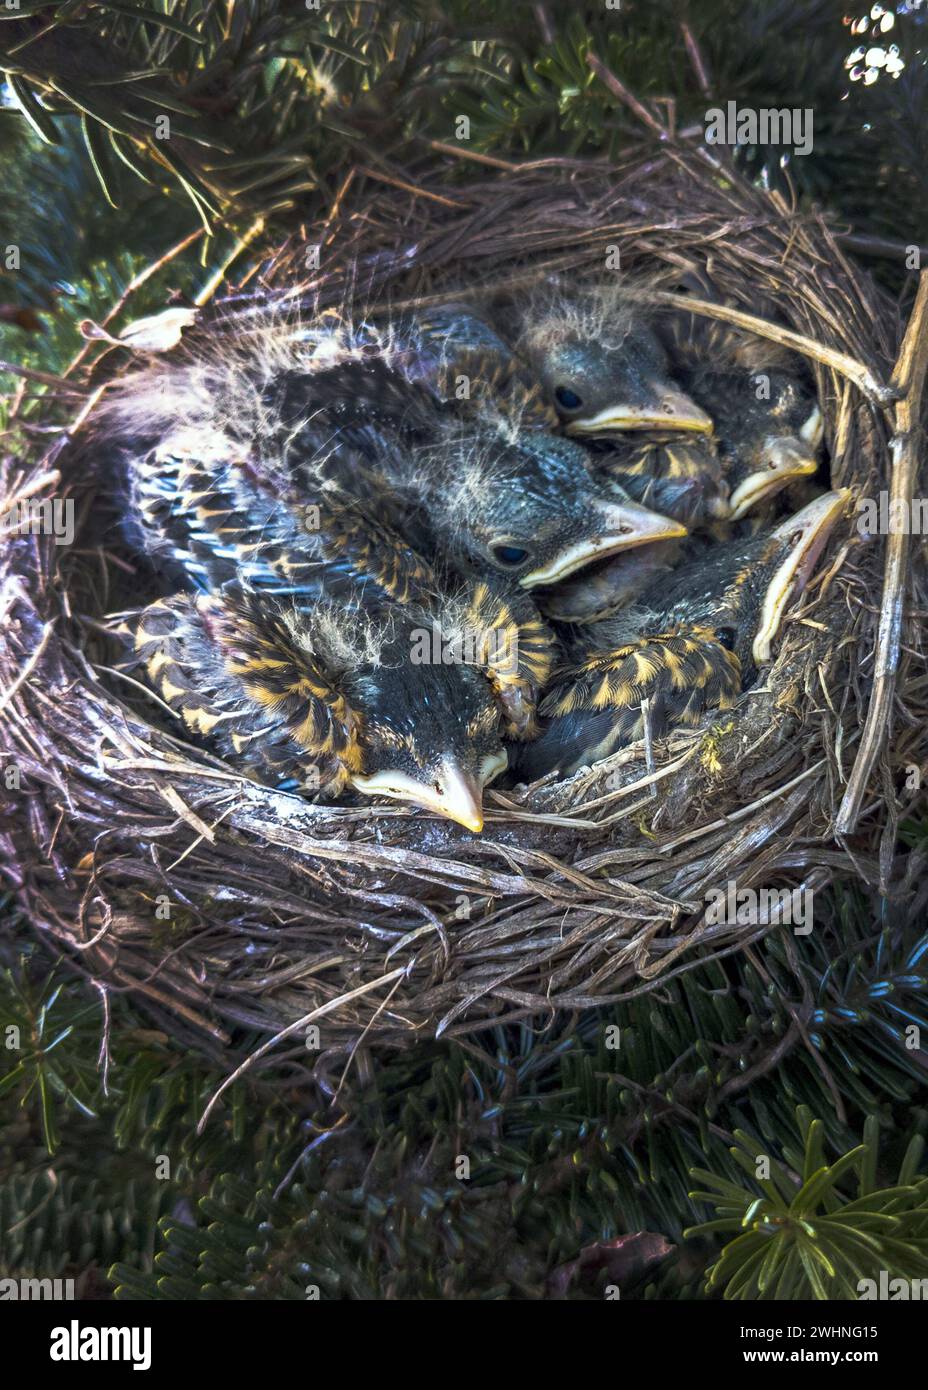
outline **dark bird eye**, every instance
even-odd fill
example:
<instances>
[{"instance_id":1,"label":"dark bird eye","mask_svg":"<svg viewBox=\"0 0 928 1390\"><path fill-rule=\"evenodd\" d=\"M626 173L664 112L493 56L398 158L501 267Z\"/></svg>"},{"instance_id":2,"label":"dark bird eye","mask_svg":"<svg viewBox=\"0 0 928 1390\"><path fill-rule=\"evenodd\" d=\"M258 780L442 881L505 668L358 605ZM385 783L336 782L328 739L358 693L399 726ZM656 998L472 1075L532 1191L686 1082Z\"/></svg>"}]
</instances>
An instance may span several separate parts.
<instances>
[{"instance_id":1,"label":"dark bird eye","mask_svg":"<svg viewBox=\"0 0 928 1390\"><path fill-rule=\"evenodd\" d=\"M514 568L524 563L528 556L528 550L515 545L502 543L491 546L491 554L496 561L505 567Z\"/></svg>"},{"instance_id":2,"label":"dark bird eye","mask_svg":"<svg viewBox=\"0 0 928 1390\"><path fill-rule=\"evenodd\" d=\"M734 650L736 639L736 633L734 629L729 627L724 627L716 629L716 635L717 639L722 646L730 651Z\"/></svg>"},{"instance_id":3,"label":"dark bird eye","mask_svg":"<svg viewBox=\"0 0 928 1390\"><path fill-rule=\"evenodd\" d=\"M579 395L568 387L561 386L555 389L555 400L563 409L571 411L579 409L583 404L582 399Z\"/></svg>"}]
</instances>

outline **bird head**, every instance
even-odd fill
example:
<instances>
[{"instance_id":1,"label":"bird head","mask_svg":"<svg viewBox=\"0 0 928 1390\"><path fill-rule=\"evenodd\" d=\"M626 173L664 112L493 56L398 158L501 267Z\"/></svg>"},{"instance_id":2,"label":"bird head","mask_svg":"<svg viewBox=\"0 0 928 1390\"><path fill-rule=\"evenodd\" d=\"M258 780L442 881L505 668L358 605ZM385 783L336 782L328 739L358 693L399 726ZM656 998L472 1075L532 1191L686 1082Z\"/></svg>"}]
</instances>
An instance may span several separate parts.
<instances>
[{"instance_id":1,"label":"bird head","mask_svg":"<svg viewBox=\"0 0 928 1390\"><path fill-rule=\"evenodd\" d=\"M457 550L479 571L489 570L527 589L556 583L593 561L640 545L685 535L685 528L678 522L651 511L608 482L600 482L592 475L586 450L573 442L538 431L522 430L511 443L498 438L479 446L469 438L455 460L445 455L450 484L432 513Z\"/></svg>"},{"instance_id":2,"label":"bird head","mask_svg":"<svg viewBox=\"0 0 928 1390\"><path fill-rule=\"evenodd\" d=\"M822 417L814 399L794 375L777 370L737 379L725 403L721 404L716 414L720 435L726 440L722 448L732 456L729 478L731 518L738 521L760 503L770 499L790 483L815 474L818 468L817 454L822 435Z\"/></svg>"},{"instance_id":3,"label":"bird head","mask_svg":"<svg viewBox=\"0 0 928 1390\"><path fill-rule=\"evenodd\" d=\"M718 449L726 468L731 520L739 520L795 480L813 475L817 470L817 452L822 438L822 419L811 383L804 378L794 356L777 344L736 330L726 323L682 313L663 328L673 362L686 389L713 416Z\"/></svg>"},{"instance_id":4,"label":"bird head","mask_svg":"<svg viewBox=\"0 0 928 1390\"><path fill-rule=\"evenodd\" d=\"M827 541L847 505L851 491L846 489L822 494L792 516L753 539L714 546L698 564L681 569L663 583L661 600L654 606L661 623L698 624L713 630L725 646L737 655L744 669L770 661L772 645L789 604L804 590Z\"/></svg>"},{"instance_id":5,"label":"bird head","mask_svg":"<svg viewBox=\"0 0 928 1390\"><path fill-rule=\"evenodd\" d=\"M237 680L263 726L289 733L293 761L308 766L338 760L341 786L346 782L360 791L418 805L479 832L482 827L482 788L507 766L499 732L499 717L486 676L479 667L449 657L440 642L421 644L414 614L382 601L318 602L308 609L250 592L235 583L200 601L210 637L221 649L227 672Z\"/></svg>"},{"instance_id":6,"label":"bird head","mask_svg":"<svg viewBox=\"0 0 928 1390\"><path fill-rule=\"evenodd\" d=\"M433 664L411 665L407 656L400 662L358 674L351 682L352 694L364 710L364 725L360 740L362 771L351 774L351 784L366 795L381 796L422 807L478 833L483 827L482 795L484 787L507 767L507 756L501 744L498 712L492 702L489 685L481 671L463 662L444 664L436 650Z\"/></svg>"},{"instance_id":7,"label":"bird head","mask_svg":"<svg viewBox=\"0 0 928 1390\"><path fill-rule=\"evenodd\" d=\"M630 325L617 341L608 343L588 337L569 320L562 324L544 322L528 336L528 351L534 368L569 435L589 435L641 429L711 433L713 420L670 377L667 358L656 336L643 324Z\"/></svg>"},{"instance_id":8,"label":"bird head","mask_svg":"<svg viewBox=\"0 0 928 1390\"><path fill-rule=\"evenodd\" d=\"M613 276L604 282L566 285L561 280L547 281L537 287L527 306L517 311L516 346L530 366L568 433L582 436L630 430L665 429L711 433L713 421L672 379L665 351L628 283Z\"/></svg>"},{"instance_id":9,"label":"bird head","mask_svg":"<svg viewBox=\"0 0 928 1390\"><path fill-rule=\"evenodd\" d=\"M812 476L819 470L815 454L799 437L766 435L748 456L741 455L732 467L729 477L730 485L729 505L731 521L741 520L761 503L769 501L789 484L802 478Z\"/></svg>"}]
</instances>

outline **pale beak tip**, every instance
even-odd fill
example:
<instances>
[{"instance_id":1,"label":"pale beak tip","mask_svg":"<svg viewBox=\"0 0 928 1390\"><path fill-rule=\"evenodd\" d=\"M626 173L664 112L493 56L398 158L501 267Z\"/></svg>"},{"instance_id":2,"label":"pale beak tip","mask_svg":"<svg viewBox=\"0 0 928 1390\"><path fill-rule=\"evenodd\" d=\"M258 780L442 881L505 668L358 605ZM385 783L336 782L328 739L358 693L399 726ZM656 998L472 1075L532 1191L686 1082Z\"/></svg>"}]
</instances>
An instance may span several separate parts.
<instances>
[{"instance_id":1,"label":"pale beak tip","mask_svg":"<svg viewBox=\"0 0 928 1390\"><path fill-rule=\"evenodd\" d=\"M454 761L445 760L442 779L446 792L440 804L436 804L435 809L442 815L477 835L483 830L482 786L468 774L463 772Z\"/></svg>"},{"instance_id":2,"label":"pale beak tip","mask_svg":"<svg viewBox=\"0 0 928 1390\"><path fill-rule=\"evenodd\" d=\"M671 517L637 504L629 503L622 509L618 524L619 530L616 540L624 540L628 547L641 543L679 538L688 535L688 530L685 524L676 518ZM633 529L629 535L627 528L630 522Z\"/></svg>"},{"instance_id":3,"label":"pale beak tip","mask_svg":"<svg viewBox=\"0 0 928 1390\"><path fill-rule=\"evenodd\" d=\"M463 772L453 760L445 760L442 779L444 791L437 793L430 787L398 770L384 771L368 776L356 774L351 778L352 786L368 795L381 795L403 802L407 802L452 821L475 833L480 833L483 828L482 787L478 780Z\"/></svg>"},{"instance_id":4,"label":"pale beak tip","mask_svg":"<svg viewBox=\"0 0 928 1390\"><path fill-rule=\"evenodd\" d=\"M481 833L484 825L484 820L482 806L476 799L466 801L462 798L458 804L447 804L443 807L434 807L442 817L459 825L475 834Z\"/></svg>"}]
</instances>

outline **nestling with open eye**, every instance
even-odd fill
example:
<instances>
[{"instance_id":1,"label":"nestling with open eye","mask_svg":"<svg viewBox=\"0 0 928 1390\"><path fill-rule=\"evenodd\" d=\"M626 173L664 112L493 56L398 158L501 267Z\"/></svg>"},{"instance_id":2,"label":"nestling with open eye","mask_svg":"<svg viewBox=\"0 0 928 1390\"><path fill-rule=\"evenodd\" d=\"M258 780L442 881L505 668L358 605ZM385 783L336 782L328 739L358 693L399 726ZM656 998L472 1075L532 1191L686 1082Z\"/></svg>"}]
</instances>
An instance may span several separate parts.
<instances>
[{"instance_id":1,"label":"nestling with open eye","mask_svg":"<svg viewBox=\"0 0 928 1390\"><path fill-rule=\"evenodd\" d=\"M130 509L144 547L166 566L173 586L187 578L208 590L233 577L269 592L296 595L303 606L320 595L352 598L357 588L449 618L472 634L471 644L496 696L509 737L531 737L537 691L554 663L554 640L529 595L499 566L454 564L455 554L469 555L466 544L458 552L418 514L410 515L411 490L393 490L384 475L389 445L377 449L369 439L361 449L303 426L291 396L302 397L306 382L274 380L264 388L242 379L238 367L200 365L138 374L108 408L111 437L122 440L123 466L130 476ZM425 558L407 537L412 533L433 552ZM233 397L239 408L233 419L227 409ZM345 431L356 438L371 426Z\"/></svg>"},{"instance_id":2,"label":"nestling with open eye","mask_svg":"<svg viewBox=\"0 0 928 1390\"><path fill-rule=\"evenodd\" d=\"M666 351L642 306L624 281L573 286L543 284L526 306L516 305L508 312L508 332L518 352L541 385L568 434L586 437L644 430L710 434L713 420L674 380Z\"/></svg>"},{"instance_id":3,"label":"nestling with open eye","mask_svg":"<svg viewBox=\"0 0 928 1390\"><path fill-rule=\"evenodd\" d=\"M321 457L347 493L357 484L358 469L339 470L340 451L325 452L333 435L365 456L367 495L380 495L406 518L405 528L428 553L429 546L481 574L489 569L527 589L557 581L594 560L650 542L686 534L683 525L637 504L613 483L596 481L585 450L575 442L534 430L512 430L507 418L487 408L480 422L462 420L416 383L405 382L384 361L348 361L314 374L289 373L273 382L272 412L287 435L287 467L309 494L317 485Z\"/></svg>"}]
</instances>

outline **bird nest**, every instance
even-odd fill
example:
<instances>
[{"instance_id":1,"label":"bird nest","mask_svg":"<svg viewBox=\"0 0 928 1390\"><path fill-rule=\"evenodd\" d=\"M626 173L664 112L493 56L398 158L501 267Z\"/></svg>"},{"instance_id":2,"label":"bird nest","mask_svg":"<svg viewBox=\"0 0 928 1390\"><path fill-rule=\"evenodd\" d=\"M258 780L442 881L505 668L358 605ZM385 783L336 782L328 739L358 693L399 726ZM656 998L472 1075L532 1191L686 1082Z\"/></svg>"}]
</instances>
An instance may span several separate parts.
<instances>
[{"instance_id":1,"label":"bird nest","mask_svg":"<svg viewBox=\"0 0 928 1390\"><path fill-rule=\"evenodd\" d=\"M735 953L783 923L762 909L751 924L715 923L706 908L710 888L816 888L850 875L904 898L912 889L895 835L918 782L904 768L925 768L925 679L920 634L904 625L924 576L906 534L863 538L851 513L833 535L814 582L788 620L771 666L734 709L645 749L639 743L565 782L487 792L483 835L399 806L317 804L258 785L188 741L140 688L113 670L117 657L98 620L132 598L131 560L98 522L109 506L77 445L91 428L99 380L82 365L66 379L77 403L53 383L42 429L79 410L48 451L48 435L14 419L6 476L8 499L74 498L78 532L71 548L42 535L6 539L2 563L5 867L19 908L66 962L105 997L129 991L167 1032L239 1067L288 1056L296 1068L359 1043L401 1044L626 1000L709 957ZM282 291L305 304L421 304L527 284L554 271L601 279L617 247L623 273L706 272L735 310L704 303L697 311L743 323L762 297L775 307L781 326L749 325L804 354L817 379L833 486L849 486L858 497L911 500L925 345L921 289L905 335L890 301L844 254L827 224L750 185L712 155L667 144L615 164L548 159L521 165L441 149L404 179L352 171L325 220L295 236L200 317L200 329Z\"/></svg>"}]
</instances>

